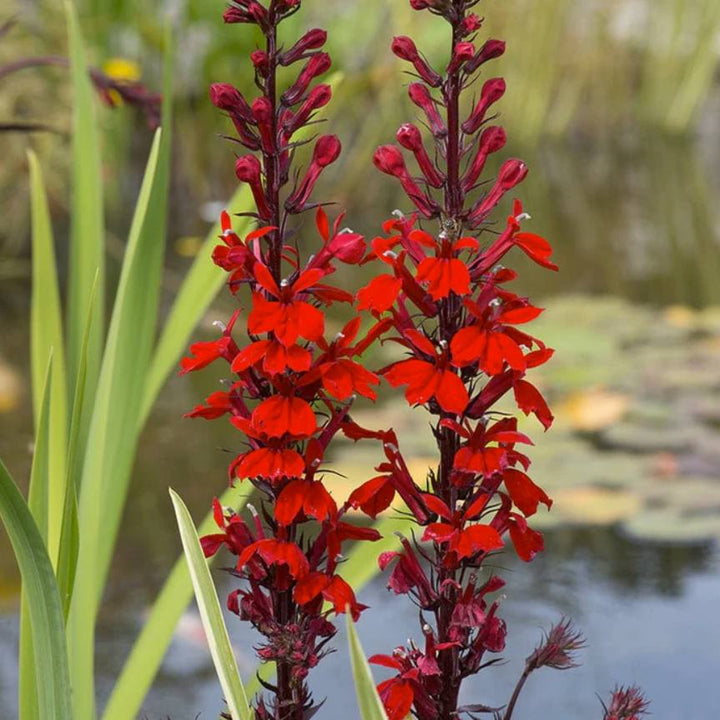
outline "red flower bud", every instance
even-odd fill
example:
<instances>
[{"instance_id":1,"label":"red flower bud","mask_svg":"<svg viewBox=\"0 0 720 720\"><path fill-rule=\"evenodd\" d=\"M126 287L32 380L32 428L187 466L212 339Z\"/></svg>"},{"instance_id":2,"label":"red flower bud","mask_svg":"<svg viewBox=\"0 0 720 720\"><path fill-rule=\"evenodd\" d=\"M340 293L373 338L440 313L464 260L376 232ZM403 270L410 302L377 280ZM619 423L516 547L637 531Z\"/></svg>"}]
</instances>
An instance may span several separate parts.
<instances>
[{"instance_id":1,"label":"red flower bud","mask_svg":"<svg viewBox=\"0 0 720 720\"><path fill-rule=\"evenodd\" d=\"M417 162L423 174L430 185L437 188L442 187L445 179L430 159L424 147L420 130L414 125L410 123L406 123L397 131L397 139L401 146L414 153Z\"/></svg>"},{"instance_id":2,"label":"red flower bud","mask_svg":"<svg viewBox=\"0 0 720 720\"><path fill-rule=\"evenodd\" d=\"M452 73L456 72L469 60L475 55L475 49L473 44L469 42L460 42L455 45L453 56L447 68L448 73Z\"/></svg>"},{"instance_id":3,"label":"red flower bud","mask_svg":"<svg viewBox=\"0 0 720 720\"><path fill-rule=\"evenodd\" d=\"M237 159L235 169L237 178L241 181L249 184L254 197L258 212L263 219L270 219L271 214L267 204L261 178L261 165L258 159L253 155L246 155Z\"/></svg>"},{"instance_id":4,"label":"red flower bud","mask_svg":"<svg viewBox=\"0 0 720 720\"><path fill-rule=\"evenodd\" d=\"M422 213L429 218L438 217L440 209L435 202L424 193L412 178L407 170L402 154L395 146L388 145L377 148L373 157L374 164L381 172L399 178L405 192Z\"/></svg>"},{"instance_id":5,"label":"red flower bud","mask_svg":"<svg viewBox=\"0 0 720 720\"><path fill-rule=\"evenodd\" d=\"M504 78L492 78L484 83L481 93L481 97L475 108L468 119L463 123L462 128L465 133L470 134L474 134L482 124L485 118L485 115L490 106L502 98L505 93L506 85Z\"/></svg>"},{"instance_id":6,"label":"red flower bud","mask_svg":"<svg viewBox=\"0 0 720 720\"><path fill-rule=\"evenodd\" d=\"M393 52L396 56L413 64L416 71L424 81L433 87L438 87L442 82L442 77L429 66L429 65L420 55L415 44L411 38L404 36L399 36L394 38L391 47Z\"/></svg>"},{"instance_id":7,"label":"red flower bud","mask_svg":"<svg viewBox=\"0 0 720 720\"><path fill-rule=\"evenodd\" d=\"M251 122L253 118L252 113L248 104L240 92L232 85L225 83L216 83L211 85L209 91L211 102L219 109L232 113L237 113L246 121Z\"/></svg>"},{"instance_id":8,"label":"red flower bud","mask_svg":"<svg viewBox=\"0 0 720 720\"><path fill-rule=\"evenodd\" d=\"M504 147L507 137L504 129L500 126L490 126L485 129L480 137L479 144L475 158L468 168L462 182L463 191L468 192L475 185L483 170L488 156L493 153L498 151Z\"/></svg>"},{"instance_id":9,"label":"red flower bud","mask_svg":"<svg viewBox=\"0 0 720 720\"><path fill-rule=\"evenodd\" d=\"M470 61L468 61L465 67L466 72L471 73L475 72L481 65L488 61L499 57L504 54L506 45L503 40L489 39Z\"/></svg>"},{"instance_id":10,"label":"red flower bud","mask_svg":"<svg viewBox=\"0 0 720 720\"><path fill-rule=\"evenodd\" d=\"M257 98L253 101L252 110L253 117L260 133L263 150L269 153L273 152L275 145L275 139L272 129L272 121L273 115L272 106L268 98L262 96Z\"/></svg>"},{"instance_id":11,"label":"red flower bud","mask_svg":"<svg viewBox=\"0 0 720 720\"><path fill-rule=\"evenodd\" d=\"M293 47L279 56L279 64L286 66L306 57L308 51L322 48L325 44L327 39L327 32L322 29L312 29L299 39Z\"/></svg>"},{"instance_id":12,"label":"red flower bud","mask_svg":"<svg viewBox=\"0 0 720 720\"><path fill-rule=\"evenodd\" d=\"M327 53L321 52L313 55L303 69L300 74L294 85L285 92L282 97L283 103L288 106L292 106L298 103L307 90L313 79L323 74L329 70L331 66L331 61L330 57Z\"/></svg>"},{"instance_id":13,"label":"red flower bud","mask_svg":"<svg viewBox=\"0 0 720 720\"><path fill-rule=\"evenodd\" d=\"M296 214L303 211L318 179L324 168L331 164L338 158L341 151L341 143L335 135L326 135L319 138L315 146L311 163L306 174L301 183L287 200L285 204L286 209L289 213Z\"/></svg>"},{"instance_id":14,"label":"red flower bud","mask_svg":"<svg viewBox=\"0 0 720 720\"><path fill-rule=\"evenodd\" d=\"M469 215L468 219L472 226L476 226L483 221L492 210L499 202L505 193L523 181L527 175L528 171L527 165L520 160L512 158L506 161L501 168L494 186L486 196L478 202Z\"/></svg>"},{"instance_id":15,"label":"red flower bud","mask_svg":"<svg viewBox=\"0 0 720 720\"><path fill-rule=\"evenodd\" d=\"M423 110L427 118L434 136L439 138L447 136L447 129L444 122L435 108L434 102L426 86L420 83L414 83L409 86L408 94L412 102Z\"/></svg>"},{"instance_id":16,"label":"red flower bud","mask_svg":"<svg viewBox=\"0 0 720 720\"><path fill-rule=\"evenodd\" d=\"M332 87L323 83L314 88L309 94L307 98L295 114L289 114L284 126L285 132L289 138L301 127L306 124L313 112L323 107L329 103L332 97Z\"/></svg>"},{"instance_id":17,"label":"red flower bud","mask_svg":"<svg viewBox=\"0 0 720 720\"><path fill-rule=\"evenodd\" d=\"M251 53L250 58L257 72L263 77L267 74L268 68L268 57L266 52L258 49Z\"/></svg>"},{"instance_id":18,"label":"red flower bud","mask_svg":"<svg viewBox=\"0 0 720 720\"><path fill-rule=\"evenodd\" d=\"M478 31L482 25L482 19L477 15L471 12L463 21L461 25L461 33L466 36Z\"/></svg>"}]
</instances>

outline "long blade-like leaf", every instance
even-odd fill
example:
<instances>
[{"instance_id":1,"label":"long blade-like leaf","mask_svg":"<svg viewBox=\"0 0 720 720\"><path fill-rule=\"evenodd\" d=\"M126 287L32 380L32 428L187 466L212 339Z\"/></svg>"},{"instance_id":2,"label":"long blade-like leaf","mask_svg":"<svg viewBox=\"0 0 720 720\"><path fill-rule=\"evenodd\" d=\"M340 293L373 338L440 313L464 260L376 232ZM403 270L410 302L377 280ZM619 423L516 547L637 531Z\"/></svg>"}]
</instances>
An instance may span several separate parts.
<instances>
[{"instance_id":1,"label":"long blade-like leaf","mask_svg":"<svg viewBox=\"0 0 720 720\"><path fill-rule=\"evenodd\" d=\"M41 402L38 412L38 420L28 496L28 506L43 540L47 545L48 523L50 457L50 434L51 402L53 371L53 357L51 348L46 366L40 397ZM21 595L20 637L19 644L19 720L41 720L39 713L32 629L27 594L27 590L24 586Z\"/></svg>"},{"instance_id":2,"label":"long blade-like leaf","mask_svg":"<svg viewBox=\"0 0 720 720\"><path fill-rule=\"evenodd\" d=\"M102 352L104 329L105 262L104 253L104 216L99 133L96 117L95 99L87 65L85 51L76 9L71 0L65 0L73 93L72 179L72 228L70 250L70 267L68 287L68 359L70 392L74 392L74 382L80 362L82 339L93 285L97 274L97 296L88 351L87 372L88 395L92 395L98 379Z\"/></svg>"},{"instance_id":3,"label":"long blade-like leaf","mask_svg":"<svg viewBox=\"0 0 720 720\"><path fill-rule=\"evenodd\" d=\"M84 404L87 368L87 352L97 286L97 282L93 285L81 350L80 362L75 380L75 388L69 433L67 459L67 476L65 486L65 496L59 552L56 575L65 617L68 616L75 574L79 544L78 507L78 495L81 478L80 435L82 427L82 417Z\"/></svg>"},{"instance_id":4,"label":"long blade-like leaf","mask_svg":"<svg viewBox=\"0 0 720 720\"><path fill-rule=\"evenodd\" d=\"M251 712L232 649L211 574L190 515L182 500L174 491L169 490L175 511L183 547L194 589L197 603L208 640L215 668L233 720L250 720Z\"/></svg>"},{"instance_id":5,"label":"long blade-like leaf","mask_svg":"<svg viewBox=\"0 0 720 720\"><path fill-rule=\"evenodd\" d=\"M190 603L193 595L193 588L186 560L182 555L174 566L157 598L116 684L103 714L103 720L134 720L138 714L169 646L178 622ZM223 506L230 506L238 513L250 498L246 493L239 497L237 489L228 489L219 500ZM198 534L202 536L217 529L211 512L205 516L198 529Z\"/></svg>"},{"instance_id":6,"label":"long blade-like leaf","mask_svg":"<svg viewBox=\"0 0 720 720\"><path fill-rule=\"evenodd\" d=\"M126 493L126 487L138 433L138 416L145 372L154 326L154 306L145 299L158 282L162 255L162 240L147 233L145 223L154 186L160 151L161 133L159 129L155 136L133 221L120 279L90 426L81 483L79 511L79 530L81 541L77 561L77 568L68 622L69 642L76 714L82 719L94 717L94 628L98 605ZM121 489L112 487L115 482L125 483Z\"/></svg>"},{"instance_id":7,"label":"long blade-like leaf","mask_svg":"<svg viewBox=\"0 0 720 720\"><path fill-rule=\"evenodd\" d=\"M50 428L48 453L49 473L47 489L49 513L47 519L48 530L47 535L48 551L52 560L56 561L60 539L66 471L67 416L67 387L60 296L58 285L54 245L48 205L41 168L34 153L28 152L30 174L32 221L32 290L31 313L31 359L33 402L36 435L39 430L42 399L48 357L51 351L53 356L52 393L48 423Z\"/></svg>"},{"instance_id":8,"label":"long blade-like leaf","mask_svg":"<svg viewBox=\"0 0 720 720\"><path fill-rule=\"evenodd\" d=\"M60 600L51 562L44 545L43 539L22 496L1 460L0 463L0 515L7 530L20 570L28 604L28 611L31 623L36 677L41 678L42 682L37 683L37 700L39 717L43 720L72 720L71 695L64 625Z\"/></svg>"},{"instance_id":9,"label":"long blade-like leaf","mask_svg":"<svg viewBox=\"0 0 720 720\"><path fill-rule=\"evenodd\" d=\"M351 664L355 683L357 699L362 720L388 720L382 703L376 689L370 668L360 642L350 612L347 616L347 630L350 649Z\"/></svg>"},{"instance_id":10,"label":"long blade-like leaf","mask_svg":"<svg viewBox=\"0 0 720 720\"><path fill-rule=\"evenodd\" d=\"M148 375L142 412L143 422L147 419L159 392L181 356L195 327L205 313L227 279L227 273L212 262L211 257L212 250L217 243L221 229L218 222L210 231L203 245L186 276L174 302L157 345ZM235 194L228 204L228 212L246 211L251 204L251 193L245 184ZM236 232L241 235L248 231L251 221L247 218L238 218L235 224Z\"/></svg>"},{"instance_id":11,"label":"long blade-like leaf","mask_svg":"<svg viewBox=\"0 0 720 720\"><path fill-rule=\"evenodd\" d=\"M118 290L116 309L121 302L128 305L126 331L118 346L118 367L123 367L123 372L140 374L122 392L132 392L131 408L124 434L115 438L118 450L111 474L105 475L105 502L109 512L106 518L107 541L101 548L99 571L100 587L104 587L126 499L138 437L143 425L142 408L145 398L145 381L154 346L165 248L169 191L172 113L173 44L169 26L165 34L164 73L162 117L162 134L159 140L157 166L150 184L144 184L138 204L139 211L143 200L143 192L147 186L149 193L143 219L136 211L130 236L129 249L137 236L137 254L133 276L129 278L125 296Z\"/></svg>"}]
</instances>

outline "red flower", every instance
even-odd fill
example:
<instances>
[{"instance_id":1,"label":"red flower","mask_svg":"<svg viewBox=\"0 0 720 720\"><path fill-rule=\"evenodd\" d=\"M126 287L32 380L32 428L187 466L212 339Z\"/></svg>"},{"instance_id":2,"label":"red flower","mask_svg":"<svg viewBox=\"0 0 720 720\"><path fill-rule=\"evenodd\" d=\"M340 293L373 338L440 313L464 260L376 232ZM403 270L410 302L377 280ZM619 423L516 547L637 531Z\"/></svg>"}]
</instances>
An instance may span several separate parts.
<instances>
[{"instance_id":1,"label":"red flower","mask_svg":"<svg viewBox=\"0 0 720 720\"><path fill-rule=\"evenodd\" d=\"M377 376L350 358L361 354L387 326L384 322L377 323L364 340L356 345L352 345L359 331L361 320L358 316L349 322L329 346L323 337L318 341L318 345L324 352L318 359L314 368L303 377L298 385L305 386L320 379L325 390L338 400L345 401L356 393L375 400L377 395L370 385L376 385L380 382Z\"/></svg>"},{"instance_id":2,"label":"red flower","mask_svg":"<svg viewBox=\"0 0 720 720\"><path fill-rule=\"evenodd\" d=\"M527 305L509 309L492 317L494 309L489 304L484 310L476 303L466 299L465 306L471 314L480 320L458 331L452 339L451 348L454 363L460 366L466 366L478 363L481 369L488 375L497 375L504 371L506 362L512 369L520 371L525 370L527 366L521 343L532 342L529 337L518 334L510 325L528 322L537 317L543 310Z\"/></svg>"},{"instance_id":3,"label":"red flower","mask_svg":"<svg viewBox=\"0 0 720 720\"><path fill-rule=\"evenodd\" d=\"M181 360L181 367L180 376L190 372L202 369L221 357L228 359L228 353L232 343L232 339L228 336L224 336L214 341L193 343L190 347L191 357L186 357Z\"/></svg>"},{"instance_id":4,"label":"red flower","mask_svg":"<svg viewBox=\"0 0 720 720\"><path fill-rule=\"evenodd\" d=\"M389 507L393 500L395 495L395 489L393 485L391 476L384 475L372 479L364 483L353 491L348 500L348 504L355 509L359 508L366 514L374 519L379 514Z\"/></svg>"},{"instance_id":5,"label":"red flower","mask_svg":"<svg viewBox=\"0 0 720 720\"><path fill-rule=\"evenodd\" d=\"M324 272L318 269L303 271L293 283L279 287L266 267L259 262L254 269L256 282L277 300L268 300L259 292L253 292L253 308L248 318L248 332L255 335L272 331L276 338L286 347L293 346L299 336L312 341L318 340L324 334L324 317L322 312L308 302L299 298L324 276Z\"/></svg>"},{"instance_id":6,"label":"red flower","mask_svg":"<svg viewBox=\"0 0 720 720\"><path fill-rule=\"evenodd\" d=\"M287 485L280 494L276 502L275 513L276 520L282 525L289 525L293 523L301 512L308 517L313 517L320 522L337 517L337 505L321 481L295 480Z\"/></svg>"},{"instance_id":7,"label":"red flower","mask_svg":"<svg viewBox=\"0 0 720 720\"><path fill-rule=\"evenodd\" d=\"M358 305L358 310L370 310L380 313L387 311L394 305L402 288L402 280L392 275L386 274L382 274L375 277L367 286L363 288L357 293Z\"/></svg>"},{"instance_id":8,"label":"red flower","mask_svg":"<svg viewBox=\"0 0 720 720\"><path fill-rule=\"evenodd\" d=\"M336 614L345 613L349 609L354 621L358 620L361 612L366 606L359 604L352 589L348 583L339 576L335 575L331 577L319 572L312 572L298 581L294 591L294 600L302 605L310 603L320 595L326 600L333 604L333 609Z\"/></svg>"},{"instance_id":9,"label":"red flower","mask_svg":"<svg viewBox=\"0 0 720 720\"><path fill-rule=\"evenodd\" d=\"M259 556L268 566L277 565L286 566L291 576L296 580L301 578L309 572L309 562L299 546L294 543L273 538L267 538L257 541L245 548L238 558L237 569L242 570L255 556Z\"/></svg>"},{"instance_id":10,"label":"red flower","mask_svg":"<svg viewBox=\"0 0 720 720\"><path fill-rule=\"evenodd\" d=\"M416 230L409 234L412 240L426 246L436 247L437 251L436 257L428 257L422 260L419 265L416 278L419 283L427 282L429 295L436 301L449 296L451 292L459 296L467 295L470 291L470 274L465 262L457 258L456 254L466 249L477 250L479 246L476 239L469 237L463 237L453 242L443 237L437 242L428 234L420 230Z\"/></svg>"},{"instance_id":11,"label":"red flower","mask_svg":"<svg viewBox=\"0 0 720 720\"><path fill-rule=\"evenodd\" d=\"M511 468L506 468L503 473L503 480L510 496L513 502L526 517L529 517L536 513L539 502L545 504L549 511L553 502L542 489L534 483L526 474L519 470Z\"/></svg>"},{"instance_id":12,"label":"red flower","mask_svg":"<svg viewBox=\"0 0 720 720\"><path fill-rule=\"evenodd\" d=\"M530 528L527 523L524 517L515 513L510 513L509 522L509 533L516 551L521 560L529 562L535 557L537 553L544 551L544 540L542 534Z\"/></svg>"},{"instance_id":13,"label":"red flower","mask_svg":"<svg viewBox=\"0 0 720 720\"><path fill-rule=\"evenodd\" d=\"M269 375L283 374L288 368L296 372L304 372L310 368L312 361L312 356L309 351L298 345L286 346L275 339L269 339L252 343L239 352L233 361L231 368L232 372L241 373L248 368L261 363L262 370Z\"/></svg>"},{"instance_id":14,"label":"red flower","mask_svg":"<svg viewBox=\"0 0 720 720\"><path fill-rule=\"evenodd\" d=\"M288 435L298 438L307 438L313 435L317 428L317 421L312 408L305 400L289 394L278 394L270 397L257 406L252 414L251 423L254 430L259 433L263 433L272 438L278 438Z\"/></svg>"},{"instance_id":15,"label":"red flower","mask_svg":"<svg viewBox=\"0 0 720 720\"><path fill-rule=\"evenodd\" d=\"M231 392L218 391L211 394L206 400L206 405L197 405L192 412L186 413L185 417L202 417L206 419L216 419L227 413L232 412Z\"/></svg>"},{"instance_id":16,"label":"red flower","mask_svg":"<svg viewBox=\"0 0 720 720\"><path fill-rule=\"evenodd\" d=\"M406 720L412 707L414 700L414 693L412 684L408 681L401 678L392 678L381 683L377 686L377 690L384 705L388 720ZM369 660L378 664L378 656L374 656Z\"/></svg>"},{"instance_id":17,"label":"red flower","mask_svg":"<svg viewBox=\"0 0 720 720\"><path fill-rule=\"evenodd\" d=\"M423 355L433 357L433 362L417 359L413 359L397 362L384 372L384 376L391 386L408 385L405 395L410 404L424 404L433 397L444 411L457 414L462 413L468 405L469 395L460 377L451 369L448 354L444 349L439 356L434 346L425 336L416 331L405 331L406 343Z\"/></svg>"}]
</instances>

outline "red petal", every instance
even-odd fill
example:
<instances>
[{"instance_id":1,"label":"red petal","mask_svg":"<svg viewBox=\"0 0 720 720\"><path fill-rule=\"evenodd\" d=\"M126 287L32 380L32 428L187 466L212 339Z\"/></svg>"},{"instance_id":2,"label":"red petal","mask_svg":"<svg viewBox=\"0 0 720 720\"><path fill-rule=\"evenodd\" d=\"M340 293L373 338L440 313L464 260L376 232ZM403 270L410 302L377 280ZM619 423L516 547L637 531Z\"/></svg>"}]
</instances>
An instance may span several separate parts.
<instances>
[{"instance_id":1,"label":"red petal","mask_svg":"<svg viewBox=\"0 0 720 720\"><path fill-rule=\"evenodd\" d=\"M364 483L353 491L347 502L355 509L359 508L366 514L373 518L388 508L394 499L395 491L391 481L387 476L379 476Z\"/></svg>"},{"instance_id":2,"label":"red petal","mask_svg":"<svg viewBox=\"0 0 720 720\"><path fill-rule=\"evenodd\" d=\"M368 285L357 293L358 304L357 306L358 310L370 310L378 312L385 312L394 304L400 292L403 283L400 279L388 274L382 274L373 279Z\"/></svg>"},{"instance_id":3,"label":"red petal","mask_svg":"<svg viewBox=\"0 0 720 720\"><path fill-rule=\"evenodd\" d=\"M473 325L462 329L457 332L451 341L451 350L454 364L461 366L469 365L479 361L485 350L487 342L487 332L477 325Z\"/></svg>"},{"instance_id":4,"label":"red petal","mask_svg":"<svg viewBox=\"0 0 720 720\"><path fill-rule=\"evenodd\" d=\"M510 536L518 556L525 562L530 562L538 552L544 551L544 540L542 534L528 527L526 523L524 525L518 522L512 522L509 527Z\"/></svg>"},{"instance_id":5,"label":"red petal","mask_svg":"<svg viewBox=\"0 0 720 720\"><path fill-rule=\"evenodd\" d=\"M295 519L299 513L303 505L305 491L307 487L307 483L302 481L295 481L288 484L282 491L276 501L275 516L276 520L282 525L290 525Z\"/></svg>"},{"instance_id":6,"label":"red petal","mask_svg":"<svg viewBox=\"0 0 720 720\"><path fill-rule=\"evenodd\" d=\"M527 517L529 517L536 513L538 505L541 502L546 505L549 510L552 505L552 501L542 489L538 486L524 473L516 469L510 468L506 468L503 474L503 480L510 496L513 502L520 511Z\"/></svg>"},{"instance_id":7,"label":"red petal","mask_svg":"<svg viewBox=\"0 0 720 720\"><path fill-rule=\"evenodd\" d=\"M330 580L324 573L318 572L310 572L298 581L294 590L293 596L295 601L301 605L309 603L317 597L327 586Z\"/></svg>"},{"instance_id":8,"label":"red petal","mask_svg":"<svg viewBox=\"0 0 720 720\"><path fill-rule=\"evenodd\" d=\"M527 415L533 412L546 430L553 424L554 417L542 395L532 384L524 380L520 380L515 383L514 388L515 398L519 408Z\"/></svg>"},{"instance_id":9,"label":"red petal","mask_svg":"<svg viewBox=\"0 0 720 720\"><path fill-rule=\"evenodd\" d=\"M467 528L460 533L455 549L460 557L470 557L480 552L488 552L502 548L504 544L500 535L495 528L488 525L477 524Z\"/></svg>"},{"instance_id":10,"label":"red petal","mask_svg":"<svg viewBox=\"0 0 720 720\"><path fill-rule=\"evenodd\" d=\"M447 542L457 531L455 527L447 523L431 523L426 527L421 541L427 541L431 540L441 542Z\"/></svg>"},{"instance_id":11,"label":"red petal","mask_svg":"<svg viewBox=\"0 0 720 720\"><path fill-rule=\"evenodd\" d=\"M444 370L436 391L435 396L442 409L448 412L459 414L465 410L469 402L469 396L466 388L460 377L456 375L450 370Z\"/></svg>"}]
</instances>

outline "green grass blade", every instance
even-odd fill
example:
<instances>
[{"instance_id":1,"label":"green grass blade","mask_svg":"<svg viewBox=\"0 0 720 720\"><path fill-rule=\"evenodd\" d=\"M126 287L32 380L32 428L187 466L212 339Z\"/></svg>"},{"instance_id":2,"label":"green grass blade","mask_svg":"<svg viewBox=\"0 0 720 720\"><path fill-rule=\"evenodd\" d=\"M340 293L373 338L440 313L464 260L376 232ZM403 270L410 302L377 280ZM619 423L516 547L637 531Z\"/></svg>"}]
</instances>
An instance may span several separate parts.
<instances>
[{"instance_id":1,"label":"green grass blade","mask_svg":"<svg viewBox=\"0 0 720 720\"><path fill-rule=\"evenodd\" d=\"M148 375L141 417L146 420L163 385L185 351L193 330L205 313L227 279L227 273L212 262L211 253L218 240L221 230L218 222L210 231L202 248L195 259L174 302L157 345ZM250 192L246 186L242 186L235 194L227 206L230 213L246 211L252 204ZM236 218L235 223L235 230L241 235L249 231L251 220L247 218Z\"/></svg>"},{"instance_id":2,"label":"green grass blade","mask_svg":"<svg viewBox=\"0 0 720 720\"><path fill-rule=\"evenodd\" d=\"M117 681L102 716L103 720L133 720L137 717L143 702L159 669L171 641L178 622L192 600L193 589L186 559L182 555L175 564L150 612ZM238 497L238 489L228 489L219 500L223 506L228 506L239 512L250 497L246 493ZM202 521L197 532L201 536L217 530L211 511Z\"/></svg>"},{"instance_id":3,"label":"green grass blade","mask_svg":"<svg viewBox=\"0 0 720 720\"><path fill-rule=\"evenodd\" d=\"M56 575L65 617L68 617L76 568L79 543L78 508L78 495L80 483L80 475L82 470L80 452L80 436L84 403L87 369L87 352L97 286L97 281L93 284L81 349L80 362L75 382L75 388L69 434L67 458L67 476L65 486L65 497L59 553Z\"/></svg>"},{"instance_id":4,"label":"green grass blade","mask_svg":"<svg viewBox=\"0 0 720 720\"><path fill-rule=\"evenodd\" d=\"M387 720L387 716L377 691L367 659L361 645L350 613L347 613L347 630L350 649L351 664L355 683L357 700L362 720Z\"/></svg>"},{"instance_id":5,"label":"green grass blade","mask_svg":"<svg viewBox=\"0 0 720 720\"><path fill-rule=\"evenodd\" d=\"M50 452L50 422L53 369L52 349L50 351L42 383L42 391L38 393L40 397L40 405L38 409L35 443L28 496L28 506L43 540L47 545L48 527ZM41 720L39 713L32 630L26 589L22 587L21 602L19 651L19 720Z\"/></svg>"},{"instance_id":6,"label":"green grass blade","mask_svg":"<svg viewBox=\"0 0 720 720\"><path fill-rule=\"evenodd\" d=\"M175 511L183 547L195 591L195 595L217 674L221 685L233 720L251 720L251 712L229 639L215 587L190 514L180 497L170 488L170 494Z\"/></svg>"},{"instance_id":7,"label":"green grass blade","mask_svg":"<svg viewBox=\"0 0 720 720\"><path fill-rule=\"evenodd\" d=\"M67 419L67 394L61 307L52 230L42 171L34 152L28 152L30 176L32 219L32 290L31 313L31 366L33 401L36 436L39 430L43 391L46 385L46 373L48 357L52 351L53 363L49 424L48 471L48 503L50 510L47 520L48 527L47 534L48 551L52 561L56 561L60 539L66 468Z\"/></svg>"},{"instance_id":8,"label":"green grass blade","mask_svg":"<svg viewBox=\"0 0 720 720\"><path fill-rule=\"evenodd\" d=\"M107 540L100 549L99 577L103 588L109 568L127 494L138 437L143 425L142 407L145 401L145 382L150 361L154 349L166 238L170 171L172 108L173 49L171 32L168 26L165 35L164 73L162 119L162 133L158 142L156 170L149 183L144 183L138 203L139 210L143 202L143 191L148 187L147 206L144 211L144 221L137 212L130 235L129 249L133 246L135 234L138 249L135 267L135 282L129 282L126 297L122 296L119 288L116 307L120 301L129 306L127 314L129 319L123 339L118 345L119 365L132 381L120 392L132 392L132 406L125 429L125 436L118 439L117 459L113 466L113 476L106 475L105 505L109 508L105 528Z\"/></svg>"},{"instance_id":9,"label":"green grass blade","mask_svg":"<svg viewBox=\"0 0 720 720\"><path fill-rule=\"evenodd\" d=\"M70 391L74 393L74 382L80 362L82 337L89 306L91 291L97 274L97 296L88 351L87 370L87 385L91 395L96 385L99 374L104 332L105 265L104 252L104 216L99 131L97 123L94 92L88 72L85 50L76 9L71 0L65 0L73 92L72 185L72 227L70 249L70 266L68 288L68 305L67 344Z\"/></svg>"},{"instance_id":10,"label":"green grass blade","mask_svg":"<svg viewBox=\"0 0 720 720\"><path fill-rule=\"evenodd\" d=\"M155 323L155 307L152 302L153 293L157 293L162 262L162 239L147 232L146 219L156 180L162 132L157 130L138 200L123 264L89 431L82 476L79 507L80 548L68 622L70 652L76 714L80 720L94 717L94 628L98 605L124 502L138 431L138 414Z\"/></svg>"},{"instance_id":11,"label":"green grass blade","mask_svg":"<svg viewBox=\"0 0 720 720\"><path fill-rule=\"evenodd\" d=\"M44 720L72 720L71 695L63 616L51 561L47 553L43 539L28 507L3 463L0 460L0 516L7 530L21 573L32 631L36 677L43 679L37 685L37 698L38 716Z\"/></svg>"}]
</instances>

